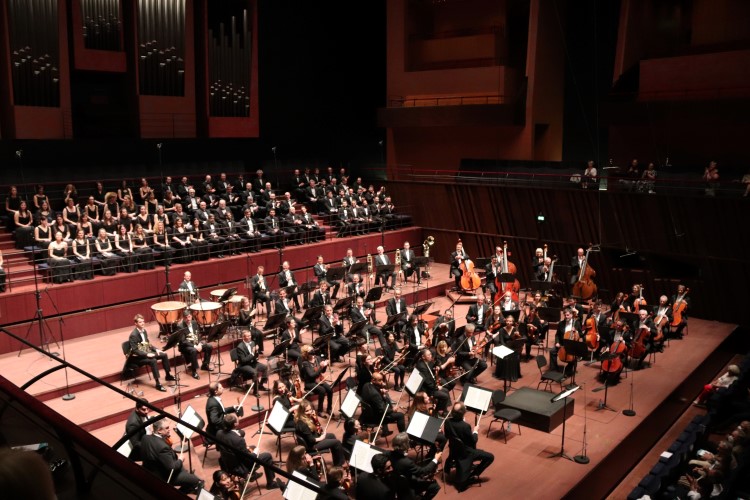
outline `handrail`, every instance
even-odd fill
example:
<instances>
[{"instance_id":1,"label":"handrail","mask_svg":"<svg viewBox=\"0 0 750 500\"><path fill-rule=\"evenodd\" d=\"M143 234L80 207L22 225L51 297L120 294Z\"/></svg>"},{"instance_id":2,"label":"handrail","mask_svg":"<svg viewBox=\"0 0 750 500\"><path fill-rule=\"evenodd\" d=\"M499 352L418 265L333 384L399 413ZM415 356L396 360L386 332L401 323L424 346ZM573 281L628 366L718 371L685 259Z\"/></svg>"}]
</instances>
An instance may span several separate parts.
<instances>
[{"instance_id":1,"label":"handrail","mask_svg":"<svg viewBox=\"0 0 750 500\"><path fill-rule=\"evenodd\" d=\"M388 108L415 107L432 107L441 106L472 105L505 104L505 96L498 94L460 95L442 94L444 95L429 95L422 97L398 96L393 96L388 98ZM432 102L436 104L427 104Z\"/></svg>"}]
</instances>

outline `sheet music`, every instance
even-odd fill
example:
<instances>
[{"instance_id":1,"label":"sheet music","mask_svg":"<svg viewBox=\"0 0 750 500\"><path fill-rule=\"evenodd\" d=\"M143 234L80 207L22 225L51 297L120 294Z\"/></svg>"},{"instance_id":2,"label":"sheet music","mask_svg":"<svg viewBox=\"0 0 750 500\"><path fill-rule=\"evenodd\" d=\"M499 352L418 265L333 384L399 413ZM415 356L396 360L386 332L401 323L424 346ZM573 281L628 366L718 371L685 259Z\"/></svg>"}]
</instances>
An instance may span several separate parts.
<instances>
[{"instance_id":1,"label":"sheet music","mask_svg":"<svg viewBox=\"0 0 750 500\"><path fill-rule=\"evenodd\" d=\"M485 412L488 410L491 400L492 392L484 389L471 386L473 387L468 387L464 402L467 407L480 411Z\"/></svg>"},{"instance_id":2,"label":"sheet music","mask_svg":"<svg viewBox=\"0 0 750 500\"><path fill-rule=\"evenodd\" d=\"M492 349L492 354L501 359L503 359L509 355L514 353L515 351L503 345L501 345L496 347Z\"/></svg>"},{"instance_id":3,"label":"sheet music","mask_svg":"<svg viewBox=\"0 0 750 500\"><path fill-rule=\"evenodd\" d=\"M116 451L125 457L128 459L133 449L133 447L129 440L126 440Z\"/></svg>"},{"instance_id":4,"label":"sheet music","mask_svg":"<svg viewBox=\"0 0 750 500\"><path fill-rule=\"evenodd\" d=\"M282 430L289 416L289 412L279 401L275 401L274 405L272 409L268 418L267 424L277 433L281 433Z\"/></svg>"},{"instance_id":5,"label":"sheet music","mask_svg":"<svg viewBox=\"0 0 750 500\"><path fill-rule=\"evenodd\" d=\"M408 391L412 395L417 393L422 385L423 379L420 373L416 370L414 370L407 381L405 387Z\"/></svg>"},{"instance_id":6,"label":"sheet music","mask_svg":"<svg viewBox=\"0 0 750 500\"><path fill-rule=\"evenodd\" d=\"M407 429L408 434L416 437L421 438L427 425L429 421L429 415L419 412L415 412L411 420Z\"/></svg>"},{"instance_id":7,"label":"sheet music","mask_svg":"<svg viewBox=\"0 0 750 500\"><path fill-rule=\"evenodd\" d=\"M177 424L176 429L186 439L190 439L193 434L193 430L186 427L181 422L184 422L195 427L200 427L201 421L201 417L197 414L195 410L192 406L188 406L182 416L180 420L181 423Z\"/></svg>"},{"instance_id":8,"label":"sheet music","mask_svg":"<svg viewBox=\"0 0 750 500\"><path fill-rule=\"evenodd\" d=\"M318 497L316 492L302 485L290 480L284 492L283 497L288 500L314 500ZM311 484L313 483L305 476L299 472L295 471L293 475Z\"/></svg>"},{"instance_id":9,"label":"sheet music","mask_svg":"<svg viewBox=\"0 0 750 500\"><path fill-rule=\"evenodd\" d=\"M202 488L197 497L197 500L214 500L219 497L215 496L208 491Z\"/></svg>"},{"instance_id":10,"label":"sheet music","mask_svg":"<svg viewBox=\"0 0 750 500\"><path fill-rule=\"evenodd\" d=\"M360 440L356 440L353 447L350 461L350 465L364 472L373 473L372 465L371 462L373 457L382 453L382 451Z\"/></svg>"},{"instance_id":11,"label":"sheet music","mask_svg":"<svg viewBox=\"0 0 750 500\"><path fill-rule=\"evenodd\" d=\"M352 419L357 409L360 404L360 399L356 392L350 389L341 404L340 410L346 417Z\"/></svg>"}]
</instances>

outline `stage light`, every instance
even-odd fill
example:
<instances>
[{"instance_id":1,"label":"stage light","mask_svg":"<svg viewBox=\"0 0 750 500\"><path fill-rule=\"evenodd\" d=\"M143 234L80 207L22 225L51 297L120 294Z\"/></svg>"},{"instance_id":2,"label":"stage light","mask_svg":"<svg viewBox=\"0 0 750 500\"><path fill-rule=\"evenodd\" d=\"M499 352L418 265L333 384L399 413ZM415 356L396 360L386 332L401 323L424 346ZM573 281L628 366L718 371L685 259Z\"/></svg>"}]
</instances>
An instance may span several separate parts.
<instances>
[{"instance_id":1,"label":"stage light","mask_svg":"<svg viewBox=\"0 0 750 500\"><path fill-rule=\"evenodd\" d=\"M537 223L541 223L540 224L545 222L545 218L544 214L540 211L536 217Z\"/></svg>"}]
</instances>

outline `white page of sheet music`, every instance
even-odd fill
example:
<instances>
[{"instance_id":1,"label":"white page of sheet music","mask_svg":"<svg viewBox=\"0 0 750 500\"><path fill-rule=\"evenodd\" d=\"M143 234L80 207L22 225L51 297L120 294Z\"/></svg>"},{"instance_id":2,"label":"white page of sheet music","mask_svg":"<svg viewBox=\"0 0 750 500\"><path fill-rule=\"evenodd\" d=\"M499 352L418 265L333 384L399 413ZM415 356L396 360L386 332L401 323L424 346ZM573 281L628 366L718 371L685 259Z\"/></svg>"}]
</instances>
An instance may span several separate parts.
<instances>
[{"instance_id":1,"label":"white page of sheet music","mask_svg":"<svg viewBox=\"0 0 750 500\"><path fill-rule=\"evenodd\" d=\"M192 406L188 406L182 416L180 420L197 428L200 423L200 417ZM193 434L193 430L186 427L179 422L176 427L176 428L185 439L190 439Z\"/></svg>"},{"instance_id":2,"label":"white page of sheet music","mask_svg":"<svg viewBox=\"0 0 750 500\"><path fill-rule=\"evenodd\" d=\"M120 454L127 458L129 457L133 449L133 447L129 440L126 440L117 450Z\"/></svg>"},{"instance_id":3,"label":"white page of sheet music","mask_svg":"<svg viewBox=\"0 0 750 500\"><path fill-rule=\"evenodd\" d=\"M412 418L409 423L407 431L408 434L417 437L421 437L427 424L429 420L429 416L423 413L419 412L415 412Z\"/></svg>"},{"instance_id":4,"label":"white page of sheet music","mask_svg":"<svg viewBox=\"0 0 750 500\"><path fill-rule=\"evenodd\" d=\"M515 352L511 349L503 345L501 345L496 347L492 350L492 354L501 359L503 359L509 355Z\"/></svg>"},{"instance_id":5,"label":"white page of sheet music","mask_svg":"<svg viewBox=\"0 0 750 500\"><path fill-rule=\"evenodd\" d=\"M288 418L289 412L279 401L276 401L272 410L268 418L267 424L276 432L279 433L281 432Z\"/></svg>"},{"instance_id":6,"label":"white page of sheet music","mask_svg":"<svg viewBox=\"0 0 750 500\"><path fill-rule=\"evenodd\" d=\"M302 485L290 480L284 492L283 497L288 500L314 500L318 497L316 492ZM294 476L312 484L308 478L295 470L293 473Z\"/></svg>"},{"instance_id":7,"label":"white page of sheet music","mask_svg":"<svg viewBox=\"0 0 750 500\"><path fill-rule=\"evenodd\" d=\"M416 394L418 392L421 385L423 381L421 374L416 370L414 370L407 381L405 385L406 389L412 394Z\"/></svg>"},{"instance_id":8,"label":"white page of sheet music","mask_svg":"<svg viewBox=\"0 0 750 500\"><path fill-rule=\"evenodd\" d=\"M464 402L467 407L480 411L486 412L488 410L491 400L492 392L487 390L475 387L468 387Z\"/></svg>"},{"instance_id":9,"label":"white page of sheet music","mask_svg":"<svg viewBox=\"0 0 750 500\"><path fill-rule=\"evenodd\" d=\"M353 447L350 461L350 465L364 472L372 473L373 471L371 462L373 457L382 453L380 450L360 440L356 440Z\"/></svg>"}]
</instances>

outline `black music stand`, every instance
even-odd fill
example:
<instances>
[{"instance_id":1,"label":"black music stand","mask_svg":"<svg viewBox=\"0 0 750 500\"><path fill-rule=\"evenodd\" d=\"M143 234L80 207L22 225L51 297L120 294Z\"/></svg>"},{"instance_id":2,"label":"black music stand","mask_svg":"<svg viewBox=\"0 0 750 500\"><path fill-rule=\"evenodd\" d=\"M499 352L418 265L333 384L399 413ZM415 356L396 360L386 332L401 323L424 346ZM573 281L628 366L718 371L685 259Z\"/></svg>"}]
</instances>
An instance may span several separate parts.
<instances>
[{"instance_id":1,"label":"black music stand","mask_svg":"<svg viewBox=\"0 0 750 500\"><path fill-rule=\"evenodd\" d=\"M269 332L276 329L283 327L285 320L287 316L285 313L273 314L275 315L270 316L264 325L264 332Z\"/></svg>"},{"instance_id":2,"label":"black music stand","mask_svg":"<svg viewBox=\"0 0 750 500\"><path fill-rule=\"evenodd\" d=\"M465 329L465 325L458 327L454 330L454 333L453 338L455 339L459 338L464 335Z\"/></svg>"},{"instance_id":3,"label":"black music stand","mask_svg":"<svg viewBox=\"0 0 750 500\"><path fill-rule=\"evenodd\" d=\"M561 316L561 308L551 307L538 307L537 311L539 318L545 321L550 324L556 324L560 322Z\"/></svg>"},{"instance_id":4,"label":"black music stand","mask_svg":"<svg viewBox=\"0 0 750 500\"><path fill-rule=\"evenodd\" d=\"M491 262L491 257L487 258L488 257L477 257L475 261L475 270L480 269L484 270L487 265Z\"/></svg>"},{"instance_id":5,"label":"black music stand","mask_svg":"<svg viewBox=\"0 0 750 500\"><path fill-rule=\"evenodd\" d=\"M588 348L585 342L569 339L562 339L562 347L565 347L567 355L573 355L577 358L567 365L574 364L573 371L571 375L571 380L572 384L575 384L575 377L578 358L585 358L588 354Z\"/></svg>"},{"instance_id":6,"label":"black music stand","mask_svg":"<svg viewBox=\"0 0 750 500\"><path fill-rule=\"evenodd\" d=\"M564 450L565 433L567 416L567 398L581 388L575 385L572 385L551 398L549 402L554 403L563 400L563 424L561 446L561 451L547 458L554 458L561 457L573 461L575 460L567 455Z\"/></svg>"},{"instance_id":7,"label":"black music stand","mask_svg":"<svg viewBox=\"0 0 750 500\"><path fill-rule=\"evenodd\" d=\"M406 431L408 435L415 439L416 442L425 446L432 446L435 442L443 420L420 412L416 412L410 421Z\"/></svg>"},{"instance_id":8,"label":"black music stand","mask_svg":"<svg viewBox=\"0 0 750 500\"><path fill-rule=\"evenodd\" d=\"M549 281L545 281L531 280L529 285L530 289L536 291L540 291L543 295L547 291L554 288L555 283Z\"/></svg>"},{"instance_id":9,"label":"black music stand","mask_svg":"<svg viewBox=\"0 0 750 500\"><path fill-rule=\"evenodd\" d=\"M348 268L344 267L338 267L334 268L328 268L325 279L329 284L334 285L338 284L339 286L346 274ZM336 291L338 292L338 288Z\"/></svg>"},{"instance_id":10,"label":"black music stand","mask_svg":"<svg viewBox=\"0 0 750 500\"><path fill-rule=\"evenodd\" d=\"M611 407L607 404L608 388L610 385L609 380L605 377L604 385L593 389L592 392L599 392L603 389L605 391L604 400L600 400L597 406L596 411L603 410L608 410L616 413L618 411ZM612 355L608 354L602 357L602 362L608 359L612 359Z\"/></svg>"},{"instance_id":11,"label":"black music stand","mask_svg":"<svg viewBox=\"0 0 750 500\"><path fill-rule=\"evenodd\" d=\"M365 298L365 302L369 302L374 304L381 299L384 287L380 286L377 286L370 289L367 294Z\"/></svg>"},{"instance_id":12,"label":"black music stand","mask_svg":"<svg viewBox=\"0 0 750 500\"><path fill-rule=\"evenodd\" d=\"M290 344L292 340L293 339L288 339L277 344L274 348L269 356L270 357L282 356L287 348Z\"/></svg>"},{"instance_id":13,"label":"black music stand","mask_svg":"<svg viewBox=\"0 0 750 500\"><path fill-rule=\"evenodd\" d=\"M360 275L367 272L368 270L368 264L365 262L359 262L354 264L348 268L348 273L351 274L360 274Z\"/></svg>"},{"instance_id":14,"label":"black music stand","mask_svg":"<svg viewBox=\"0 0 750 500\"><path fill-rule=\"evenodd\" d=\"M341 317L342 311L347 310L351 307L356 297L354 296L350 296L337 300L332 312L339 314ZM348 316L348 310L346 315Z\"/></svg>"},{"instance_id":15,"label":"black music stand","mask_svg":"<svg viewBox=\"0 0 750 500\"><path fill-rule=\"evenodd\" d=\"M407 317L407 311L403 311L390 317L389 317L386 323L383 328L384 331L391 328L395 328L396 323L400 321L405 321Z\"/></svg>"},{"instance_id":16,"label":"black music stand","mask_svg":"<svg viewBox=\"0 0 750 500\"><path fill-rule=\"evenodd\" d=\"M620 311L619 314L620 319L627 323L629 327L635 331L638 329L632 326L637 325L640 320L639 315L636 313Z\"/></svg>"},{"instance_id":17,"label":"black music stand","mask_svg":"<svg viewBox=\"0 0 750 500\"><path fill-rule=\"evenodd\" d=\"M207 335L207 342L217 342L217 348L216 350L218 362L216 364L219 371L214 374L218 376L230 374L221 371L222 364L221 353L221 347L220 342L226 333L230 325L230 321L223 321L212 326Z\"/></svg>"},{"instance_id":18,"label":"black music stand","mask_svg":"<svg viewBox=\"0 0 750 500\"><path fill-rule=\"evenodd\" d=\"M320 336L312 342L312 346L315 351L319 352L322 350L327 350L328 341L333 337L333 333Z\"/></svg>"},{"instance_id":19,"label":"black music stand","mask_svg":"<svg viewBox=\"0 0 750 500\"><path fill-rule=\"evenodd\" d=\"M237 293L237 288L230 288L226 290L218 300L218 302L224 303Z\"/></svg>"},{"instance_id":20,"label":"black music stand","mask_svg":"<svg viewBox=\"0 0 750 500\"><path fill-rule=\"evenodd\" d=\"M509 315L513 317L514 321L514 322L517 326L520 316L521 311L517 309L513 309L515 310L505 311L501 311L501 313L504 318L508 316Z\"/></svg>"},{"instance_id":21,"label":"black music stand","mask_svg":"<svg viewBox=\"0 0 750 500\"><path fill-rule=\"evenodd\" d=\"M378 276L384 276L383 285L386 281L385 276L393 276L394 272L396 269L396 264L385 264L383 265L375 265L375 282L378 283ZM395 286L395 283L391 282L392 288Z\"/></svg>"},{"instance_id":22,"label":"black music stand","mask_svg":"<svg viewBox=\"0 0 750 500\"><path fill-rule=\"evenodd\" d=\"M310 292L314 292L318 285L317 281L309 281L298 285L298 295L304 294L304 303L305 305L309 304L309 296Z\"/></svg>"},{"instance_id":23,"label":"black music stand","mask_svg":"<svg viewBox=\"0 0 750 500\"><path fill-rule=\"evenodd\" d=\"M421 316L428 311L430 307L435 303L433 302L427 302L423 304L418 306L415 306L412 312L413 315L415 315L421 319Z\"/></svg>"}]
</instances>

